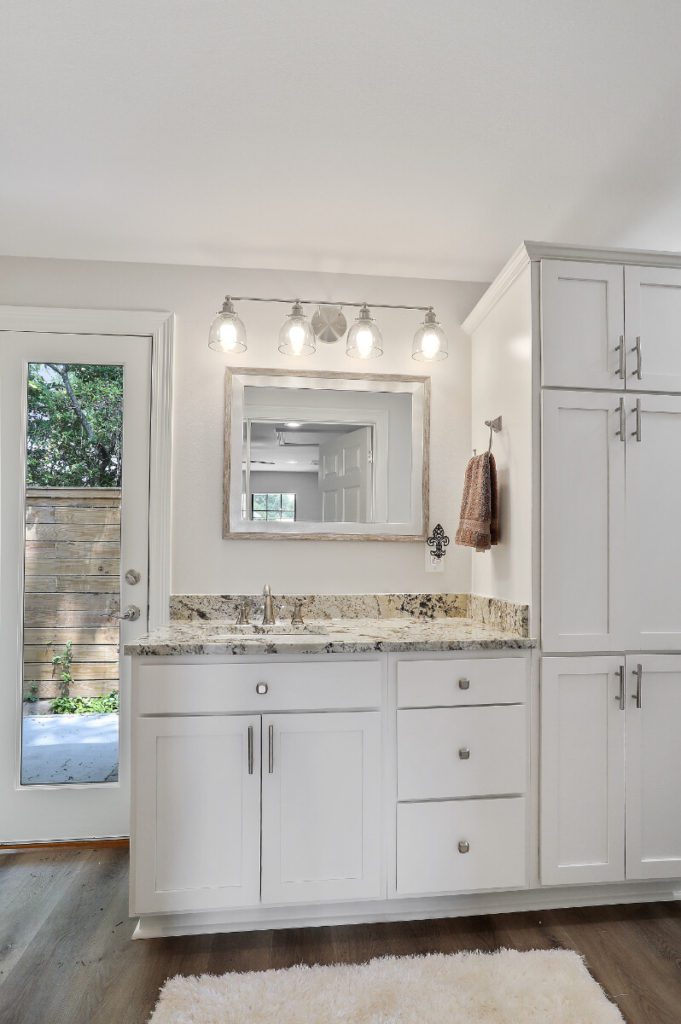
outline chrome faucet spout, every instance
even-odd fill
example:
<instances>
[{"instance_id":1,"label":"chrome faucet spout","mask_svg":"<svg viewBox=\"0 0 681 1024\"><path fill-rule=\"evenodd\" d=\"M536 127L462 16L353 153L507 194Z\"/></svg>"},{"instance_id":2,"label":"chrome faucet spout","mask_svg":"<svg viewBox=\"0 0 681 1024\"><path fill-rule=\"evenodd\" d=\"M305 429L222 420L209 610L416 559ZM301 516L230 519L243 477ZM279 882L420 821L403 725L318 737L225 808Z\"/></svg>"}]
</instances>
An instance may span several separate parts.
<instances>
[{"instance_id":1,"label":"chrome faucet spout","mask_svg":"<svg viewBox=\"0 0 681 1024\"><path fill-rule=\"evenodd\" d=\"M270 585L267 583L263 589L264 600L263 619L263 625L271 625L275 624L275 616L273 600Z\"/></svg>"}]
</instances>

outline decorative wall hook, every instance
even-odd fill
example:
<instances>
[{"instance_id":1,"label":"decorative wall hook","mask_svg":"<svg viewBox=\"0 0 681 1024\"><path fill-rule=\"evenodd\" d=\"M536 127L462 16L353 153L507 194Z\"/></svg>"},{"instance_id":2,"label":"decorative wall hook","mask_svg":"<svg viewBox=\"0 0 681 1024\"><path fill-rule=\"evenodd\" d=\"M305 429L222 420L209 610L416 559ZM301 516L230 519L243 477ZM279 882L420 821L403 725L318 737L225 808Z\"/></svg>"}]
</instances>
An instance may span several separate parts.
<instances>
[{"instance_id":1,"label":"decorative wall hook","mask_svg":"<svg viewBox=\"0 0 681 1024\"><path fill-rule=\"evenodd\" d=\"M450 543L450 538L446 535L442 525L439 522L434 528L431 536L427 537L427 543L431 550L432 557L439 559L443 558L446 553L445 549Z\"/></svg>"}]
</instances>

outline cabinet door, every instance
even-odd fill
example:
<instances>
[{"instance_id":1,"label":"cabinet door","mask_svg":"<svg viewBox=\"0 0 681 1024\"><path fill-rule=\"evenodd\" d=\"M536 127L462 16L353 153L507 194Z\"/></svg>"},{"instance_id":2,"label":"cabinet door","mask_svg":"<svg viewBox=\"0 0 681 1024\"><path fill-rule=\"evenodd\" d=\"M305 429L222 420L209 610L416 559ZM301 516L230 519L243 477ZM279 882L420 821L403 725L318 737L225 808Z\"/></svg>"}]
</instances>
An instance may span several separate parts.
<instances>
[{"instance_id":1,"label":"cabinet door","mask_svg":"<svg viewBox=\"0 0 681 1024\"><path fill-rule=\"evenodd\" d=\"M542 493L542 639L544 652L612 651L622 649L625 631L624 584L625 550L624 542L625 442L617 434L625 417L619 414L624 399L609 393L567 392L544 392L543 399Z\"/></svg>"},{"instance_id":2,"label":"cabinet door","mask_svg":"<svg viewBox=\"0 0 681 1024\"><path fill-rule=\"evenodd\" d=\"M624 682L624 658L604 656L587 658L543 658L541 686L541 761L540 860L542 885L620 881L624 879L624 753L626 696L621 693Z\"/></svg>"},{"instance_id":3,"label":"cabinet door","mask_svg":"<svg viewBox=\"0 0 681 1024\"><path fill-rule=\"evenodd\" d=\"M546 386L580 387L599 389L623 388L625 379L624 352L624 281L622 265L572 261L542 260L541 268L542 384Z\"/></svg>"},{"instance_id":4,"label":"cabinet door","mask_svg":"<svg viewBox=\"0 0 681 1024\"><path fill-rule=\"evenodd\" d=\"M633 390L681 392L681 269L626 266L625 271L625 303L627 358L627 388Z\"/></svg>"},{"instance_id":5,"label":"cabinet door","mask_svg":"<svg viewBox=\"0 0 681 1024\"><path fill-rule=\"evenodd\" d=\"M681 724L681 656L652 656L644 654L627 657L628 692L626 774L626 874L629 879L681 877L681 744L678 737Z\"/></svg>"},{"instance_id":6,"label":"cabinet door","mask_svg":"<svg viewBox=\"0 0 681 1024\"><path fill-rule=\"evenodd\" d=\"M135 724L135 776L137 786L133 819L131 913L198 910L258 904L260 877L260 716L139 718Z\"/></svg>"},{"instance_id":7,"label":"cabinet door","mask_svg":"<svg viewBox=\"0 0 681 1024\"><path fill-rule=\"evenodd\" d=\"M378 897L381 893L381 829L380 816L381 742L380 714L376 712L288 714L263 716L262 787L262 902L269 904Z\"/></svg>"},{"instance_id":8,"label":"cabinet door","mask_svg":"<svg viewBox=\"0 0 681 1024\"><path fill-rule=\"evenodd\" d=\"M626 473L626 551L628 610L628 630L624 648L630 650L681 650L681 601L679 594L681 575L681 544L679 540L679 511L681 507L681 397L643 395L635 399L629 398L628 433Z\"/></svg>"}]
</instances>

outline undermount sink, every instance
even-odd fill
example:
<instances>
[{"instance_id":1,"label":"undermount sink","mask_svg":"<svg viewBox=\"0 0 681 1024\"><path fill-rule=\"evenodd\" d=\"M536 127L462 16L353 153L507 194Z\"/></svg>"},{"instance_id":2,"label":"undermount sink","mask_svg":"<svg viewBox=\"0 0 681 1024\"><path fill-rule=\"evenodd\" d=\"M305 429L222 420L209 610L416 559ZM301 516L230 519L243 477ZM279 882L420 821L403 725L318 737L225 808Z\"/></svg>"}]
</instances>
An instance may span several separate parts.
<instances>
[{"instance_id":1,"label":"undermount sink","mask_svg":"<svg viewBox=\"0 0 681 1024\"><path fill-rule=\"evenodd\" d=\"M326 631L322 625L300 624L296 625L289 623L278 623L267 625L256 623L246 624L226 624L224 630L225 634L236 635L256 636L273 634L277 635L323 635Z\"/></svg>"}]
</instances>

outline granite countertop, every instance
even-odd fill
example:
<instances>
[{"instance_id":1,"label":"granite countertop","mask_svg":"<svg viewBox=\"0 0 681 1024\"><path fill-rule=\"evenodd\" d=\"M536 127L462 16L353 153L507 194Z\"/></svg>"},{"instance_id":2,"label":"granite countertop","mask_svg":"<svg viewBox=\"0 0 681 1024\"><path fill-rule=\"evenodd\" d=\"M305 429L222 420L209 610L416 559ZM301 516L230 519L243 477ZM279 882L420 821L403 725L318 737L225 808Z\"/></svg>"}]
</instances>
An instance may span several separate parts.
<instances>
[{"instance_id":1,"label":"granite countertop","mask_svg":"<svg viewBox=\"0 0 681 1024\"><path fill-rule=\"evenodd\" d=\"M157 629L124 648L125 654L138 656L324 654L382 652L428 652L468 650L526 649L536 647L535 640L464 618L395 618L355 619L332 619L307 623L310 632L245 634L235 635L233 623L216 621L205 622L177 621Z\"/></svg>"}]
</instances>

